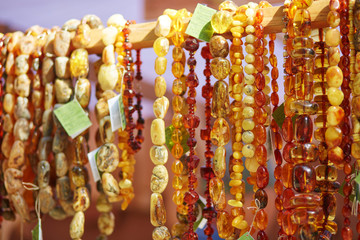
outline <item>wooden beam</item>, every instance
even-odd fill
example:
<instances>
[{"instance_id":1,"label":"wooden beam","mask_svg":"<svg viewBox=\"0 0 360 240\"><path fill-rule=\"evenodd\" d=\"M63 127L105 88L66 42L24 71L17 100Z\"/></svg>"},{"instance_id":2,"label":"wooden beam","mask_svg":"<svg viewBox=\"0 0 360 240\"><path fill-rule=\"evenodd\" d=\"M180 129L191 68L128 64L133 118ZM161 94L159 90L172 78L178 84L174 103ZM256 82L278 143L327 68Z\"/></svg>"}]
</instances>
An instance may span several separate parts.
<instances>
[{"instance_id":1,"label":"wooden beam","mask_svg":"<svg viewBox=\"0 0 360 240\"><path fill-rule=\"evenodd\" d=\"M135 49L147 48L152 47L154 40L157 38L154 32L154 30L157 22L147 22L138 24L130 25L131 32L129 37L132 44ZM266 34L273 33L281 33L284 26L283 17L284 15L283 10L283 6L279 7L272 7L264 9L264 19L263 21L264 31ZM323 28L328 27L327 21L326 21L329 10L329 0L321 0L317 1L314 1L312 5L307 9L310 11L312 22L311 24L312 28ZM90 53L100 54L104 46L101 39L102 34L102 30L93 30L90 32L91 38L91 42L87 48ZM229 38L232 37L228 34L224 35Z\"/></svg>"}]
</instances>

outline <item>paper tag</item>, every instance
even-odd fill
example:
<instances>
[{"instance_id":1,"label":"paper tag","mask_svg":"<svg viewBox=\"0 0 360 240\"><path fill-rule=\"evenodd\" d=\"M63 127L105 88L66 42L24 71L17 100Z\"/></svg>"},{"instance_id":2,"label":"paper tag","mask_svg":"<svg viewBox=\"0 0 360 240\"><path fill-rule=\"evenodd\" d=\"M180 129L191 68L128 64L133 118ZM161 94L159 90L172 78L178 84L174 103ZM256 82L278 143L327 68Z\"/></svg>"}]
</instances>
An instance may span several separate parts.
<instances>
[{"instance_id":1,"label":"paper tag","mask_svg":"<svg viewBox=\"0 0 360 240\"><path fill-rule=\"evenodd\" d=\"M38 223L37 224L33 229L31 232L32 234L32 240L41 240L43 239L42 232L41 219L38 219Z\"/></svg>"},{"instance_id":2,"label":"paper tag","mask_svg":"<svg viewBox=\"0 0 360 240\"><path fill-rule=\"evenodd\" d=\"M86 113L78 102L77 100L73 100L54 110L54 113L57 118L69 136L74 139L76 137L92 125L91 120L90 122L89 118Z\"/></svg>"},{"instance_id":3,"label":"paper tag","mask_svg":"<svg viewBox=\"0 0 360 240\"><path fill-rule=\"evenodd\" d=\"M96 157L98 150L99 152L100 147L94 150L89 153L88 152L88 157L92 173L95 182L96 182L100 180L100 176L99 171L96 164Z\"/></svg>"},{"instance_id":4,"label":"paper tag","mask_svg":"<svg viewBox=\"0 0 360 240\"><path fill-rule=\"evenodd\" d=\"M197 6L195 9L192 17L185 32L187 34L196 38L204 41L209 42L214 32L211 25L211 20L212 16L216 13L216 10L208 7L201 4L197 4Z\"/></svg>"},{"instance_id":5,"label":"paper tag","mask_svg":"<svg viewBox=\"0 0 360 240\"><path fill-rule=\"evenodd\" d=\"M251 233L247 232L243 234L238 240L254 240L254 238L249 234Z\"/></svg>"},{"instance_id":6,"label":"paper tag","mask_svg":"<svg viewBox=\"0 0 360 240\"><path fill-rule=\"evenodd\" d=\"M115 97L108 100L109 111L110 113L111 127L113 132L119 129L120 128L122 128L122 121L120 111L120 100L119 100L121 95L120 94Z\"/></svg>"}]
</instances>

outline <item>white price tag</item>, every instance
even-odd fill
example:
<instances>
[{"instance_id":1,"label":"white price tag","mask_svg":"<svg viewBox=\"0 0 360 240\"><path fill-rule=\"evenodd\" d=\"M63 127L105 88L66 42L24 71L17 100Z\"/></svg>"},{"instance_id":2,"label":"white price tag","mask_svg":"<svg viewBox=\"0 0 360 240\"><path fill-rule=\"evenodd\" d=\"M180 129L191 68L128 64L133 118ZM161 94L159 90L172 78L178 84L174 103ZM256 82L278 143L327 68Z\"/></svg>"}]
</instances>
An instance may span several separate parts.
<instances>
[{"instance_id":1,"label":"white price tag","mask_svg":"<svg viewBox=\"0 0 360 240\"><path fill-rule=\"evenodd\" d=\"M100 176L96 163L96 155L98 151L100 148L100 147L94 150L89 153L88 152L88 157L90 165L94 180L96 182L100 180Z\"/></svg>"},{"instance_id":2,"label":"white price tag","mask_svg":"<svg viewBox=\"0 0 360 240\"><path fill-rule=\"evenodd\" d=\"M112 129L113 132L121 128L122 126L122 122L120 110L119 100L121 95L117 95L117 96L108 100L108 104L109 108L111 125Z\"/></svg>"}]
</instances>

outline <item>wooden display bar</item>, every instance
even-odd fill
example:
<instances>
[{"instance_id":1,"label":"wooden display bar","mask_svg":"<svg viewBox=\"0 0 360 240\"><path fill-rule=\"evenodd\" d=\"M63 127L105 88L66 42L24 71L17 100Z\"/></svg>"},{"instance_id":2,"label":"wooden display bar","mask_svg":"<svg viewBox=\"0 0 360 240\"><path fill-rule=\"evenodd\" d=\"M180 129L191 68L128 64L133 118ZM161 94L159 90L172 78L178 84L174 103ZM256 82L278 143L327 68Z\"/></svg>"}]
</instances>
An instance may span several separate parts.
<instances>
[{"instance_id":1,"label":"wooden display bar","mask_svg":"<svg viewBox=\"0 0 360 240\"><path fill-rule=\"evenodd\" d=\"M134 49L148 48L152 46L154 41L157 37L154 32L156 22L149 22L143 23L130 25L131 33L129 37ZM283 6L278 7L272 7L264 9L264 19L263 21L264 31L266 34L273 33L281 33L284 26L283 16L284 18ZM320 0L318 1L314 1L312 5L308 9L310 12L312 21L311 25L313 29L328 27L327 21L326 21L329 10L329 0ZM89 53L101 54L104 47L101 38L102 34L102 30L95 29L90 32L91 42L88 48Z\"/></svg>"}]
</instances>

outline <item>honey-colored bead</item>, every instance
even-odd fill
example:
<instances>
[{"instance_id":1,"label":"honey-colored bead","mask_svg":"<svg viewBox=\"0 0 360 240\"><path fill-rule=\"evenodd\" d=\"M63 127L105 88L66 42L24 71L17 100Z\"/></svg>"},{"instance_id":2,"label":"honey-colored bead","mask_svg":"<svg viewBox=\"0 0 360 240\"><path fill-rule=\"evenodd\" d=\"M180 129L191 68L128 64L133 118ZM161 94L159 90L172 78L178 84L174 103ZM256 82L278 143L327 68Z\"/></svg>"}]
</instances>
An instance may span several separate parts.
<instances>
[{"instance_id":1,"label":"honey-colored bead","mask_svg":"<svg viewBox=\"0 0 360 240\"><path fill-rule=\"evenodd\" d=\"M214 205L217 210L222 210L226 207L225 190L223 180L217 177L215 177L211 179L209 183L209 192Z\"/></svg>"},{"instance_id":2,"label":"honey-colored bead","mask_svg":"<svg viewBox=\"0 0 360 240\"><path fill-rule=\"evenodd\" d=\"M152 239L155 240L169 240L171 239L171 235L167 227L163 226L162 226L155 228L152 233Z\"/></svg>"},{"instance_id":3,"label":"honey-colored bead","mask_svg":"<svg viewBox=\"0 0 360 240\"><path fill-rule=\"evenodd\" d=\"M156 99L153 105L153 111L156 118L163 119L165 116L169 107L169 100L164 96L160 98L158 98Z\"/></svg>"},{"instance_id":4,"label":"honey-colored bead","mask_svg":"<svg viewBox=\"0 0 360 240\"><path fill-rule=\"evenodd\" d=\"M217 220L216 222L219 236L222 238L226 238L230 236L234 230L232 224L232 219L230 214L225 211L219 211L217 215Z\"/></svg>"},{"instance_id":5,"label":"honey-colored bead","mask_svg":"<svg viewBox=\"0 0 360 240\"><path fill-rule=\"evenodd\" d=\"M333 182L337 180L337 176L338 176L336 167L334 166L333 166L320 165L315 168L316 172L316 180L319 181L329 181Z\"/></svg>"},{"instance_id":6,"label":"honey-colored bead","mask_svg":"<svg viewBox=\"0 0 360 240\"><path fill-rule=\"evenodd\" d=\"M228 86L226 82L224 81L217 81L214 86L213 89L213 97L212 102L211 115L215 118L222 118L227 117L230 111L230 104Z\"/></svg>"},{"instance_id":7,"label":"honey-colored bead","mask_svg":"<svg viewBox=\"0 0 360 240\"><path fill-rule=\"evenodd\" d=\"M8 162L8 167L13 168L18 168L24 164L25 160L25 149L24 144L22 141L16 140L18 141L15 141L11 148L11 149Z\"/></svg>"},{"instance_id":8,"label":"honey-colored bead","mask_svg":"<svg viewBox=\"0 0 360 240\"><path fill-rule=\"evenodd\" d=\"M340 14L336 11L330 11L327 16L327 21L329 24L331 28L335 28L339 26L340 22Z\"/></svg>"},{"instance_id":9,"label":"honey-colored bead","mask_svg":"<svg viewBox=\"0 0 360 240\"><path fill-rule=\"evenodd\" d=\"M163 199L161 194L157 193L152 193L150 203L150 216L151 224L156 227L161 226L163 226L166 222L166 212Z\"/></svg>"},{"instance_id":10,"label":"honey-colored bead","mask_svg":"<svg viewBox=\"0 0 360 240\"><path fill-rule=\"evenodd\" d=\"M150 134L151 132L151 137L153 144L158 145L164 145L165 143L165 124L164 120L160 119L154 119L152 122L151 127Z\"/></svg>"},{"instance_id":11,"label":"honey-colored bead","mask_svg":"<svg viewBox=\"0 0 360 240\"><path fill-rule=\"evenodd\" d=\"M154 85L155 93L156 97L159 98L161 97L165 94L166 90L166 83L165 79L161 76L157 76L159 77L156 77L155 82L155 87Z\"/></svg>"},{"instance_id":12,"label":"honey-colored bead","mask_svg":"<svg viewBox=\"0 0 360 240\"><path fill-rule=\"evenodd\" d=\"M220 147L218 147L215 152L213 162L213 168L215 175L219 178L223 178L225 174L226 168L226 149L222 146Z\"/></svg>"},{"instance_id":13,"label":"honey-colored bead","mask_svg":"<svg viewBox=\"0 0 360 240\"><path fill-rule=\"evenodd\" d=\"M254 157L255 153L255 146L252 144L248 144L244 145L242 149L242 154L243 152L244 157L249 158L250 158Z\"/></svg>"},{"instance_id":14,"label":"honey-colored bead","mask_svg":"<svg viewBox=\"0 0 360 240\"><path fill-rule=\"evenodd\" d=\"M174 63L173 61L172 68L172 72L174 76L174 77L178 78L182 78L180 77L183 76L184 72L184 66L182 62L175 61Z\"/></svg>"},{"instance_id":15,"label":"honey-colored bead","mask_svg":"<svg viewBox=\"0 0 360 240\"><path fill-rule=\"evenodd\" d=\"M340 87L343 81L343 74L341 69L337 66L333 66L328 68L326 74L327 82L329 86L329 87L333 87L338 88Z\"/></svg>"},{"instance_id":16,"label":"honey-colored bead","mask_svg":"<svg viewBox=\"0 0 360 240\"><path fill-rule=\"evenodd\" d=\"M311 17L309 11L305 9L300 9L296 10L293 20L293 24L294 32L296 36L306 37L310 36L311 32Z\"/></svg>"},{"instance_id":17,"label":"honey-colored bead","mask_svg":"<svg viewBox=\"0 0 360 240\"><path fill-rule=\"evenodd\" d=\"M331 126L336 126L341 123L343 119L345 114L343 109L339 106L332 106L328 108L327 113L327 123Z\"/></svg>"},{"instance_id":18,"label":"honey-colored bead","mask_svg":"<svg viewBox=\"0 0 360 240\"><path fill-rule=\"evenodd\" d=\"M155 70L156 74L161 75L163 75L165 73L167 64L167 59L164 57L157 57L155 61Z\"/></svg>"},{"instance_id":19,"label":"honey-colored bead","mask_svg":"<svg viewBox=\"0 0 360 240\"><path fill-rule=\"evenodd\" d=\"M87 50L83 49L84 48L80 48L73 51L70 58L70 71L72 76L75 77L85 77L88 75L89 67L88 54Z\"/></svg>"},{"instance_id":20,"label":"honey-colored bead","mask_svg":"<svg viewBox=\"0 0 360 240\"><path fill-rule=\"evenodd\" d=\"M115 179L110 173L103 173L101 179L102 177L102 186L105 194L110 197L115 197L119 195L120 191L119 187L116 180Z\"/></svg>"},{"instance_id":21,"label":"honey-colored bead","mask_svg":"<svg viewBox=\"0 0 360 240\"><path fill-rule=\"evenodd\" d=\"M296 0L293 2L294 6L295 6L300 9L302 9L307 8L311 6L313 2L313 0Z\"/></svg>"},{"instance_id":22,"label":"honey-colored bead","mask_svg":"<svg viewBox=\"0 0 360 240\"><path fill-rule=\"evenodd\" d=\"M163 37L159 37L154 41L153 48L155 52L158 57L162 57L166 56L169 50L169 40L167 38Z\"/></svg>"},{"instance_id":23,"label":"honey-colored bead","mask_svg":"<svg viewBox=\"0 0 360 240\"><path fill-rule=\"evenodd\" d=\"M328 127L325 133L325 139L326 143L330 149L331 148L332 148L340 145L342 141L342 132L340 128L336 127Z\"/></svg>"},{"instance_id":24,"label":"honey-colored bead","mask_svg":"<svg viewBox=\"0 0 360 240\"><path fill-rule=\"evenodd\" d=\"M215 122L211 131L211 139L212 143L216 146L223 146L227 144L229 142L230 138L230 129L229 125L225 119L223 118L218 118Z\"/></svg>"},{"instance_id":25,"label":"honey-colored bead","mask_svg":"<svg viewBox=\"0 0 360 240\"><path fill-rule=\"evenodd\" d=\"M97 222L99 231L103 234L108 236L112 234L114 230L115 224L115 217L113 213L111 212L104 212L100 214L100 215Z\"/></svg>"},{"instance_id":26,"label":"honey-colored bead","mask_svg":"<svg viewBox=\"0 0 360 240\"><path fill-rule=\"evenodd\" d=\"M210 69L212 74L216 79L221 80L225 79L229 74L230 72L230 63L227 59L218 57L215 58L211 60Z\"/></svg>"},{"instance_id":27,"label":"honey-colored bead","mask_svg":"<svg viewBox=\"0 0 360 240\"><path fill-rule=\"evenodd\" d=\"M344 93L339 89L334 87L330 87L329 89L328 87L327 93L328 99L331 105L335 106L339 106L342 102L344 98Z\"/></svg>"},{"instance_id":28,"label":"honey-colored bead","mask_svg":"<svg viewBox=\"0 0 360 240\"><path fill-rule=\"evenodd\" d=\"M329 65L332 66L336 66L340 61L340 51L338 47L330 47L328 51L328 55Z\"/></svg>"},{"instance_id":29,"label":"honey-colored bead","mask_svg":"<svg viewBox=\"0 0 360 240\"><path fill-rule=\"evenodd\" d=\"M330 47L335 47L339 45L341 40L341 37L339 29L333 28L327 31L325 35L325 43Z\"/></svg>"},{"instance_id":30,"label":"honey-colored bead","mask_svg":"<svg viewBox=\"0 0 360 240\"><path fill-rule=\"evenodd\" d=\"M161 37L165 37L168 35L169 35L171 27L171 19L169 16L165 15L162 15L158 17L155 28L155 32L156 36Z\"/></svg>"},{"instance_id":31,"label":"honey-colored bead","mask_svg":"<svg viewBox=\"0 0 360 240\"><path fill-rule=\"evenodd\" d=\"M219 57L222 58L226 58L229 52L229 46L227 41L224 37L220 35L215 35L217 36L213 36L210 40L209 47L210 47L210 51L213 57L215 58Z\"/></svg>"},{"instance_id":32,"label":"honey-colored bead","mask_svg":"<svg viewBox=\"0 0 360 240\"><path fill-rule=\"evenodd\" d=\"M220 34L224 33L228 30L231 25L232 21L232 16L230 12L226 11L218 11L212 16L211 23L212 27L215 32Z\"/></svg>"},{"instance_id":33,"label":"honey-colored bead","mask_svg":"<svg viewBox=\"0 0 360 240\"><path fill-rule=\"evenodd\" d=\"M115 87L119 79L119 73L118 69L115 64L102 64L100 67L98 74L98 81L100 86L103 91L109 90L113 90Z\"/></svg>"}]
</instances>

